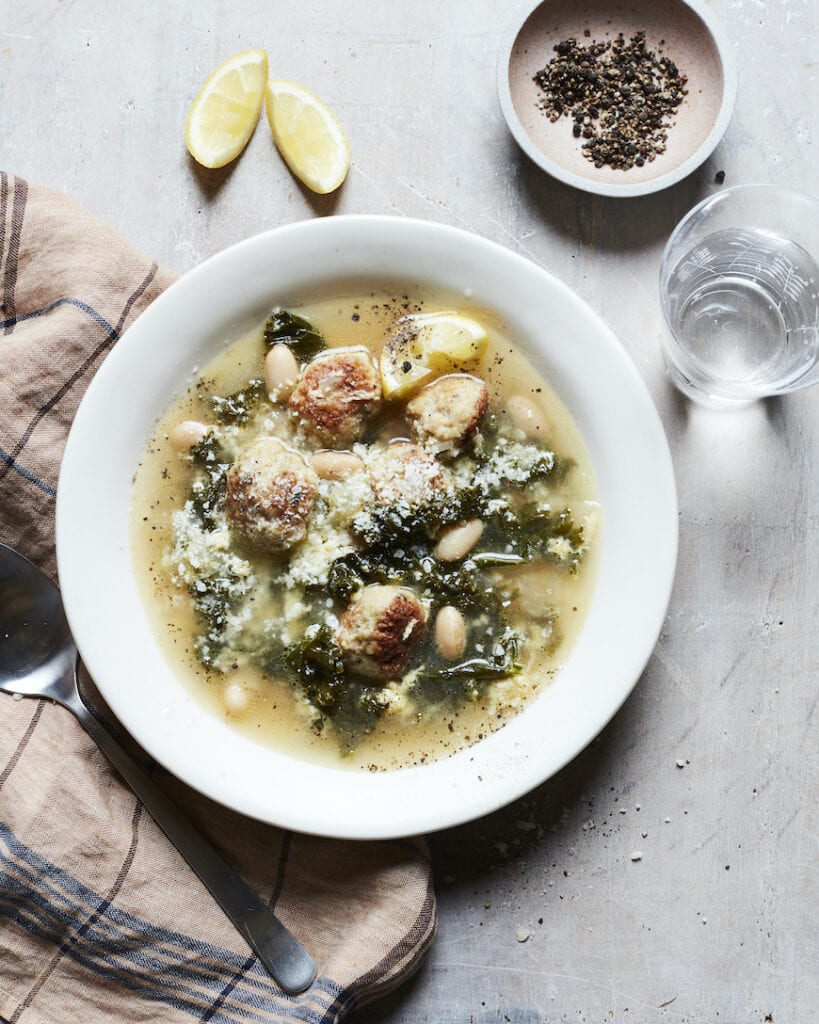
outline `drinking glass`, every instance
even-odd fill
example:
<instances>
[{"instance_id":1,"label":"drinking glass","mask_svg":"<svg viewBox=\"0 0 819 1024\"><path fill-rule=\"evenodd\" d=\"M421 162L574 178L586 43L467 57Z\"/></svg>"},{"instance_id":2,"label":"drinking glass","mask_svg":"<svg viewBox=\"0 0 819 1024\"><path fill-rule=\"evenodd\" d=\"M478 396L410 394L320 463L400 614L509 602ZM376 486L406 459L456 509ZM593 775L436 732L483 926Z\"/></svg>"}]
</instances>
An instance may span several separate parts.
<instances>
[{"instance_id":1,"label":"drinking glass","mask_svg":"<svg viewBox=\"0 0 819 1024\"><path fill-rule=\"evenodd\" d=\"M664 359L671 379L684 394L701 403L728 407L802 388L819 380L819 198L797 191L770 185L740 185L711 196L692 209L677 226L665 247L660 270L660 297L666 324L663 348Z\"/></svg>"}]
</instances>

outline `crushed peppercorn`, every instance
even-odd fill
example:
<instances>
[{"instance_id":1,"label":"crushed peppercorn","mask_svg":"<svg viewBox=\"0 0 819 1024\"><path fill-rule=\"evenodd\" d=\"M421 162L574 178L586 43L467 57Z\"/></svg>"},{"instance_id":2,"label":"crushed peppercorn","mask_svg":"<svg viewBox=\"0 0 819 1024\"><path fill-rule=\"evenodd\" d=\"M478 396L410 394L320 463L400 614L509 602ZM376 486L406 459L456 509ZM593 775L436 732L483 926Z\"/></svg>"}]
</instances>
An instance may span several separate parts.
<instances>
[{"instance_id":1,"label":"crushed peppercorn","mask_svg":"<svg viewBox=\"0 0 819 1024\"><path fill-rule=\"evenodd\" d=\"M643 166L665 151L671 119L687 94L687 77L670 58L647 48L645 31L637 31L627 43L622 33L604 43L594 40L583 46L572 36L554 45L556 55L533 78L544 94L539 105L550 121L555 122L562 117L571 117L574 138L583 138L582 154L599 169L605 165L622 170Z\"/></svg>"}]
</instances>

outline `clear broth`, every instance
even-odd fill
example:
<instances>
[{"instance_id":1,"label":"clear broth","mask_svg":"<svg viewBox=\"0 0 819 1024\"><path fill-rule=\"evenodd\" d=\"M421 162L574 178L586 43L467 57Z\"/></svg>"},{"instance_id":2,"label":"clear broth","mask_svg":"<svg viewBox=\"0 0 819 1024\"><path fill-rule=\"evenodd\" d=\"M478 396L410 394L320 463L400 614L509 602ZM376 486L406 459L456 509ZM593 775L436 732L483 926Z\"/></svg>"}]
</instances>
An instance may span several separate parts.
<instances>
[{"instance_id":1,"label":"clear broth","mask_svg":"<svg viewBox=\"0 0 819 1024\"><path fill-rule=\"evenodd\" d=\"M522 708L558 672L575 643L591 601L596 573L598 543L595 535L578 572L572 576L545 561L503 571L517 578L528 608L550 607L558 612L561 641L554 655L532 650L523 673L491 686L482 700L436 718L421 719L384 715L375 731L362 739L352 754L343 757L329 732L315 733L305 714L304 704L287 681L268 678L250 664L229 673L230 681L239 681L251 692L249 707L240 715L228 713L223 697L228 676L204 669L192 646L199 627L189 594L172 582L166 555L173 545L171 515L184 504L190 489L190 465L170 443L170 430L182 420L212 420L209 396L230 394L263 374L262 324L221 352L206 368L200 379L178 398L158 424L135 476L132 507L132 554L137 580L150 620L167 661L189 692L215 715L250 738L306 760L353 769L386 770L443 758L495 731ZM503 326L491 312L444 295L399 296L387 291L323 299L297 309L322 332L331 347L365 344L377 356L397 318L416 312L455 308L483 324L491 338L485 357L469 371L485 381L490 391L490 410L501 409L512 395L527 395L543 410L551 427L550 444L559 455L571 457L575 464L563 483L549 491L554 507L569 507L592 533L598 517L596 491L590 462L576 425L555 393L507 337Z\"/></svg>"}]
</instances>

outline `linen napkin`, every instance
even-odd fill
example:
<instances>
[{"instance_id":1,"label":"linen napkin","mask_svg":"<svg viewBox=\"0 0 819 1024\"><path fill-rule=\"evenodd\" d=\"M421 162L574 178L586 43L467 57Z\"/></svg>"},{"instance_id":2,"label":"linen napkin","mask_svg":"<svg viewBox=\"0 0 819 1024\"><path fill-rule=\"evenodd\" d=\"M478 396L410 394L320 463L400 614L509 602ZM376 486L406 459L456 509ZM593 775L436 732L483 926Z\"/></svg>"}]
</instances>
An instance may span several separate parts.
<instances>
[{"instance_id":1,"label":"linen napkin","mask_svg":"<svg viewBox=\"0 0 819 1024\"><path fill-rule=\"evenodd\" d=\"M162 772L154 777L311 952L318 964L318 979L305 994L289 998L277 987L193 873L68 712L46 701L18 700L0 693L0 1015L13 1024L140 1022L338 1022L359 1005L395 987L416 968L433 937L436 915L428 853L423 840L369 843L335 842L291 833L254 822L213 803ZM73 415L91 376L128 326L174 278L137 252L122 237L66 197L0 173L0 541L15 547L54 577L53 519L59 461Z\"/></svg>"}]
</instances>

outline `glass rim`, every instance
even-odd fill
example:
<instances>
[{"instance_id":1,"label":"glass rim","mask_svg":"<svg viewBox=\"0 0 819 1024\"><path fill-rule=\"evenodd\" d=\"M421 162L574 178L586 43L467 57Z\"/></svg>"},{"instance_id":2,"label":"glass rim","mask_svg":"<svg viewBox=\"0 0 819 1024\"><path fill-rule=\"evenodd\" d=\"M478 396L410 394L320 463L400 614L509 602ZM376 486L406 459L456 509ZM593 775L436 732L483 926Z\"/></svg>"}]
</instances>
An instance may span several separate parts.
<instances>
[{"instance_id":1,"label":"glass rim","mask_svg":"<svg viewBox=\"0 0 819 1024\"><path fill-rule=\"evenodd\" d=\"M668 275L669 263L669 256L678 239L693 219L709 206L716 206L726 198L739 193L765 192L801 201L806 200L819 214L819 196L803 190L773 183L756 182L738 184L722 189L716 193L705 197L692 207L677 223L667 240L662 253L659 268L659 288L661 309L666 322L670 327L667 309L667 297L664 283Z\"/></svg>"},{"instance_id":2,"label":"glass rim","mask_svg":"<svg viewBox=\"0 0 819 1024\"><path fill-rule=\"evenodd\" d=\"M725 188L714 194L704 197L683 216L672 231L664 248L660 266L664 264L667 253L673 245L679 235L692 219L708 206L720 203L727 197L743 192L765 191L800 200L807 200L809 204L819 209L819 196L813 194L803 190L771 183L744 183Z\"/></svg>"}]
</instances>

